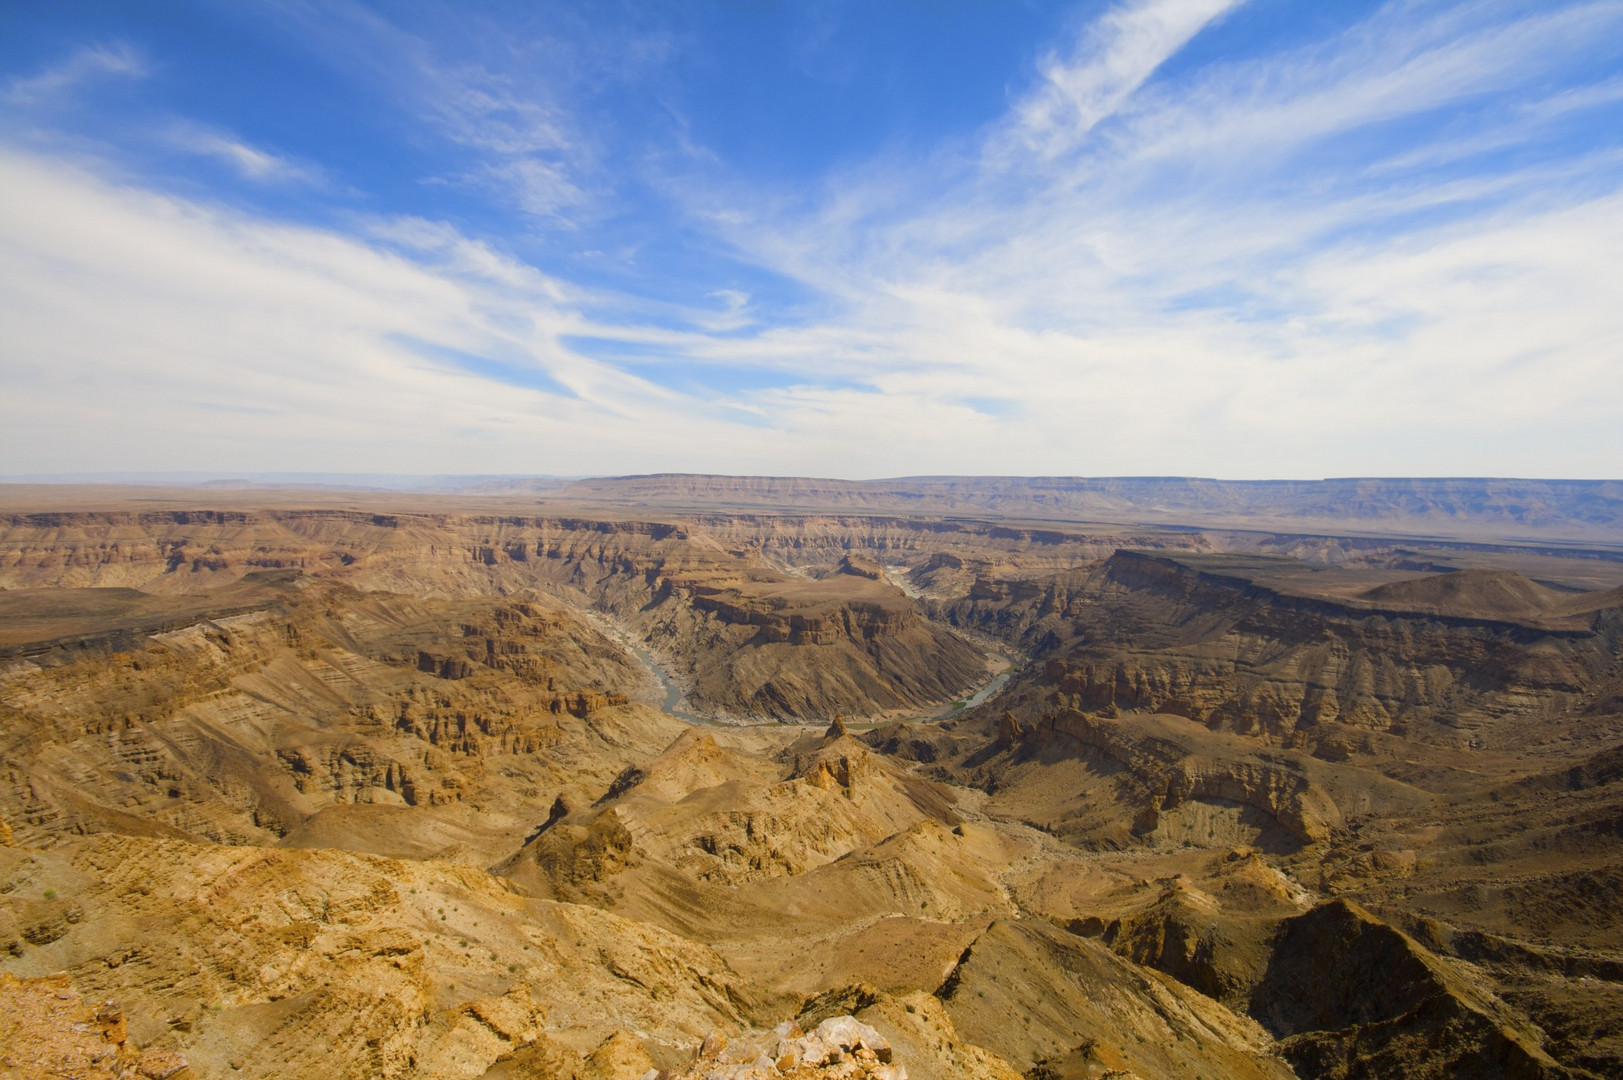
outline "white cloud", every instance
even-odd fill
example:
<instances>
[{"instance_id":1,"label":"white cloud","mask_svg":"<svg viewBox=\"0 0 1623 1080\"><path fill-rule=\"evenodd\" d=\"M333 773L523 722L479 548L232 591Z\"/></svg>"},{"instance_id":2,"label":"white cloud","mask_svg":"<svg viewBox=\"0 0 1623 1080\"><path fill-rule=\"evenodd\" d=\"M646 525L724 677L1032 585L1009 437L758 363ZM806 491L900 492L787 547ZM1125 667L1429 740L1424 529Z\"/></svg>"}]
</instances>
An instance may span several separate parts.
<instances>
[{"instance_id":1,"label":"white cloud","mask_svg":"<svg viewBox=\"0 0 1623 1080\"><path fill-rule=\"evenodd\" d=\"M471 8L438 13L438 22L419 32L409 28L410 11L396 10L392 19L352 0L282 0L269 6L303 46L322 56L342 76L361 82L412 116L440 138L460 148L469 162L432 180L501 193L509 204L550 224L567 223L566 212L589 202L587 176L596 174L599 149L565 101L573 72L572 50L543 35L528 39L509 28L487 24ZM622 42L621 64L640 53L636 42Z\"/></svg>"},{"instance_id":2,"label":"white cloud","mask_svg":"<svg viewBox=\"0 0 1623 1080\"><path fill-rule=\"evenodd\" d=\"M1198 158L1204 164L1250 175L1290 153L1388 121L1423 117L1433 110L1564 75L1562 68L1587 48L1623 33L1623 2L1606 0L1531 9L1479 2L1440 7L1392 3L1366 23L1331 41L1258 62L1219 68L1206 82L1185 88L1179 99L1151 101L1137 131L1136 156L1146 160Z\"/></svg>"},{"instance_id":3,"label":"white cloud","mask_svg":"<svg viewBox=\"0 0 1623 1080\"><path fill-rule=\"evenodd\" d=\"M518 207L533 216L563 221L562 210L584 203L586 195L569 179L563 166L558 162L534 156L513 158L487 167L470 179L483 185L507 190Z\"/></svg>"},{"instance_id":4,"label":"white cloud","mask_svg":"<svg viewBox=\"0 0 1623 1080\"><path fill-rule=\"evenodd\" d=\"M321 184L325 182L320 169L253 146L226 132L186 122L177 122L165 130L160 137L163 142L185 152L218 160L230 166L243 178L257 183L272 184Z\"/></svg>"},{"instance_id":5,"label":"white cloud","mask_svg":"<svg viewBox=\"0 0 1623 1080\"><path fill-rule=\"evenodd\" d=\"M112 75L133 78L145 78L149 69L140 53L128 44L116 42L82 47L62 61L30 76L20 76L8 82L0 97L12 104L38 104L96 78Z\"/></svg>"},{"instance_id":6,"label":"white cloud","mask_svg":"<svg viewBox=\"0 0 1623 1080\"><path fill-rule=\"evenodd\" d=\"M99 461L142 461L157 469L208 460L210 467L243 468L268 459L320 470L356 465L388 471L580 471L618 436L642 451L678 418L683 404L673 395L560 348L558 334L591 330L545 278L440 225L412 220L375 227L397 252L328 231L265 222L234 212L110 184L36 155L0 152L0 183L11 195L0 209L0 319L8 328L1 360L6 382L0 453L12 468L74 469Z\"/></svg>"},{"instance_id":7,"label":"white cloud","mask_svg":"<svg viewBox=\"0 0 1623 1080\"><path fill-rule=\"evenodd\" d=\"M1013 109L1012 136L1049 157L1075 148L1095 126L1115 112L1170 57L1179 51L1197 32L1244 0L1137 0L1110 10L1084 31L1069 58L1050 53L1041 63L1044 84Z\"/></svg>"}]
</instances>

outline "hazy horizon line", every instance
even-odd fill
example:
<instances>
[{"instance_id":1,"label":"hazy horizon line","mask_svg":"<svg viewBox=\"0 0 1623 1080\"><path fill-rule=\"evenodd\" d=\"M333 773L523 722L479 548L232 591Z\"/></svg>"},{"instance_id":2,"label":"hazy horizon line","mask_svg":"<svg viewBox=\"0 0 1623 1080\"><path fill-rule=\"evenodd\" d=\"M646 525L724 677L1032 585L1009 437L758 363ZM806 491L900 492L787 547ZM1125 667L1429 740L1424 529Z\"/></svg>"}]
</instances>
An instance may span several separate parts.
<instances>
[{"instance_id":1,"label":"hazy horizon line","mask_svg":"<svg viewBox=\"0 0 1623 1080\"><path fill-rule=\"evenodd\" d=\"M440 482L478 483L544 481L562 484L593 480L635 480L687 478L714 478L734 480L805 480L851 484L868 484L953 480L1053 481L1195 481L1225 484L1304 484L1367 481L1493 482L1577 483L1590 484L1623 483L1623 477L1589 477L1514 475L1404 474L1303 477L1260 476L1240 477L1195 474L969 473L912 474L861 478L792 473L737 473L682 471L558 474L521 472L513 473L395 473L371 472L256 471L129 470L125 471L0 474L0 484L81 486L110 485L157 486L167 484L189 486L233 484L291 486L306 482L327 486Z\"/></svg>"}]
</instances>

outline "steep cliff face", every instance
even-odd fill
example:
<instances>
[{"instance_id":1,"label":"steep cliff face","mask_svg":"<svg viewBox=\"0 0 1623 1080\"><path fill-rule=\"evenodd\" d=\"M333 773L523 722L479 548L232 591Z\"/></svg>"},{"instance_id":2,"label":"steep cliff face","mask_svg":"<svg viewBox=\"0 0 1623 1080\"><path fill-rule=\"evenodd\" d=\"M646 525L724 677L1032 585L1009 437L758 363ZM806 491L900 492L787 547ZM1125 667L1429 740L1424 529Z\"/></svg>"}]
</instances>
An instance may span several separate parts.
<instances>
[{"instance_id":1,"label":"steep cliff face","mask_svg":"<svg viewBox=\"0 0 1623 1080\"><path fill-rule=\"evenodd\" d=\"M1210 1073L1239 1080L1290 1080L1291 1068L1271 1053L1270 1039L1259 1026L1182 985L1128 963L1097 941L1065 933L1040 920L997 920L969 946L937 993L960 1032L1010 1061L1029 1077L1107 1076L1112 1075L1190 1077ZM1101 985L1114 988L1108 994L1095 991Z\"/></svg>"},{"instance_id":2,"label":"steep cliff face","mask_svg":"<svg viewBox=\"0 0 1623 1080\"><path fill-rule=\"evenodd\" d=\"M1335 768L1299 752L1263 752L1226 739L1175 716L1133 715L1114 720L1062 708L1026 723L1007 713L991 741L966 755L946 749L941 755L957 775L990 788L996 802L1053 832L1089 844L1141 844L1160 847L1187 845L1199 831L1208 842L1220 828L1228 839L1289 850L1325 843L1343 825L1344 815L1332 794ZM1063 769L1063 781L1051 774Z\"/></svg>"},{"instance_id":3,"label":"steep cliff face","mask_svg":"<svg viewBox=\"0 0 1623 1080\"><path fill-rule=\"evenodd\" d=\"M1582 711L1615 667L1623 624L1615 590L1511 607L1504 600L1518 582L1503 575L1476 575L1452 604L1429 600L1443 590L1423 580L1347 598L1295 594L1178 560L1124 552L1112 557L1068 609L1079 637L1043 667L1042 676L1056 702L1082 710L1138 710L1176 713L1209 725L1288 745L1346 745L1348 730L1420 732L1444 741L1501 743L1521 737L1516 718ZM1401 604L1405 595L1429 598L1410 611ZM1494 602L1474 608L1472 597L1485 591Z\"/></svg>"},{"instance_id":4,"label":"steep cliff face","mask_svg":"<svg viewBox=\"0 0 1623 1080\"><path fill-rule=\"evenodd\" d=\"M987 679L987 661L981 651L954 633L919 616L912 602L894 585L860 576L839 573L830 579L799 579L760 569L747 576L721 575L658 578L653 599L641 606L618 605L622 621L639 630L686 686L690 702L730 717L825 721L833 711L859 716L940 706Z\"/></svg>"}]
</instances>

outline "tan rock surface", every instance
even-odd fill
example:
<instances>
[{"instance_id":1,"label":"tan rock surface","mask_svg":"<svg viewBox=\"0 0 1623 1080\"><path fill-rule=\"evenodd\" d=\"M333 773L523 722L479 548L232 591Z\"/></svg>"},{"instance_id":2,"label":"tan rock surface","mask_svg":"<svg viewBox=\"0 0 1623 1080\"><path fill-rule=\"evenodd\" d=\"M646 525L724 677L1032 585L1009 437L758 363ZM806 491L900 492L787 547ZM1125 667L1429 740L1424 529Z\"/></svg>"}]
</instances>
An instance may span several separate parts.
<instances>
[{"instance_id":1,"label":"tan rock surface","mask_svg":"<svg viewBox=\"0 0 1623 1080\"><path fill-rule=\"evenodd\" d=\"M68 977L59 975L20 979L8 972L0 972L0 1078L7 1080L93 1080L102 1076L122 1080L194 1080L184 1056L167 1050L143 1050L129 1039L124 1012L112 1001L95 1004L84 1001Z\"/></svg>"},{"instance_id":2,"label":"tan rock surface","mask_svg":"<svg viewBox=\"0 0 1623 1080\"><path fill-rule=\"evenodd\" d=\"M414 511L228 509L16 516L1 536L0 613L0 822L0 971L24 980L63 977L88 1001L118 1001L131 1045L204 1076L622 1077L709 1072L976 1078L1611 1075L1623 1067L1621 921L1623 822L1623 625L1606 562L1482 544L1469 552L1368 538L1241 535L826 514L642 518L448 512L419 504ZM661 656L696 706L793 715L803 727L692 728L650 708L658 688L613 634L628 631ZM1002 695L937 722L864 723L881 712L926 713L982 678L991 638L1021 652ZM839 1017L874 1032L828 1056L763 1059L767 1037L804 1039Z\"/></svg>"}]
</instances>

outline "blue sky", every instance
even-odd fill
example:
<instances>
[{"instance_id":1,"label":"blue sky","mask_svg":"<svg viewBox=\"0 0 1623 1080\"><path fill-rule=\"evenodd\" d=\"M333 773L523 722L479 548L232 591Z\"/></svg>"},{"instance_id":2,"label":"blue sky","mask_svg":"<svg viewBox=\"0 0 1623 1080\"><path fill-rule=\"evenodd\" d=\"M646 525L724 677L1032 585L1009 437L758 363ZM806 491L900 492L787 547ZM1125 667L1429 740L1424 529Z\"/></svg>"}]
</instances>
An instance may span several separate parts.
<instances>
[{"instance_id":1,"label":"blue sky","mask_svg":"<svg viewBox=\"0 0 1623 1080\"><path fill-rule=\"evenodd\" d=\"M694 470L863 477L939 473L1308 477L1343 475L1623 476L1623 1L1341 3L1274 0L933 0L515 3L67 0L0 7L0 474L148 470L587 474Z\"/></svg>"}]
</instances>

